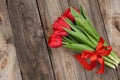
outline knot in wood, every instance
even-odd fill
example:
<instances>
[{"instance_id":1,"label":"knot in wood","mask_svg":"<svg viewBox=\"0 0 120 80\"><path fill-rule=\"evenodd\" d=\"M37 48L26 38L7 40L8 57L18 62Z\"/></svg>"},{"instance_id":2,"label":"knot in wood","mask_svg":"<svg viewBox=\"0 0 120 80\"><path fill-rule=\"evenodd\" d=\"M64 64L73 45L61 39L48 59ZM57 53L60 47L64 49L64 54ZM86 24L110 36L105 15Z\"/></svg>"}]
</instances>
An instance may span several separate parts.
<instances>
[{"instance_id":1,"label":"knot in wood","mask_svg":"<svg viewBox=\"0 0 120 80\"><path fill-rule=\"evenodd\" d=\"M2 69L6 66L7 62L7 58L6 58L2 61L1 65L1 69Z\"/></svg>"},{"instance_id":2,"label":"knot in wood","mask_svg":"<svg viewBox=\"0 0 120 80\"><path fill-rule=\"evenodd\" d=\"M2 15L0 15L0 24L2 21Z\"/></svg>"},{"instance_id":3,"label":"knot in wood","mask_svg":"<svg viewBox=\"0 0 120 80\"><path fill-rule=\"evenodd\" d=\"M37 36L40 38L44 38L44 34L42 30L38 30L37 32Z\"/></svg>"},{"instance_id":4,"label":"knot in wood","mask_svg":"<svg viewBox=\"0 0 120 80\"><path fill-rule=\"evenodd\" d=\"M115 17L114 16L112 20L112 24L119 32L120 30L120 16L116 16Z\"/></svg>"}]
</instances>

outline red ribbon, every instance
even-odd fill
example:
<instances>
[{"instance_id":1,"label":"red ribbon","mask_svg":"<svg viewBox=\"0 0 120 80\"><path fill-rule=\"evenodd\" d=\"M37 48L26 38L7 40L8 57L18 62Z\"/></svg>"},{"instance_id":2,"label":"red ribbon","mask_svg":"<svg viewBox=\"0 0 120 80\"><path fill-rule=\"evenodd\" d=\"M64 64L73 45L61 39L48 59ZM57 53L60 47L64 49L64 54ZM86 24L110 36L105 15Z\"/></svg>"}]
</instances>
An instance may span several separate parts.
<instances>
[{"instance_id":1,"label":"red ribbon","mask_svg":"<svg viewBox=\"0 0 120 80\"><path fill-rule=\"evenodd\" d=\"M88 70L90 70L94 69L97 65L99 62L100 66L100 67L97 72L99 74L103 74L104 72L104 58L103 60L102 56L108 56L110 53L112 49L112 47L110 46L106 46L102 45L104 44L104 40L101 36L98 43L98 44L95 51L84 50L81 55L79 54L75 54L74 56L79 62L80 63L84 66L82 67L84 67ZM90 62L90 63L87 61L89 58Z\"/></svg>"}]
</instances>

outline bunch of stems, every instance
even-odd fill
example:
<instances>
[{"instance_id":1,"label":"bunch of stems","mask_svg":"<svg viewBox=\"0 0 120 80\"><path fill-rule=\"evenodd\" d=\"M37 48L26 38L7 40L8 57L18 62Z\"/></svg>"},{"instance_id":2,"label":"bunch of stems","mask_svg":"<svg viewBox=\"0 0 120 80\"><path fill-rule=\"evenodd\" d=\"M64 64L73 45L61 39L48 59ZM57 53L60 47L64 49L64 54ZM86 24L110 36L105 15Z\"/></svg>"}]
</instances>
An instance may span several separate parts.
<instances>
[{"instance_id":1,"label":"bunch of stems","mask_svg":"<svg viewBox=\"0 0 120 80\"><path fill-rule=\"evenodd\" d=\"M74 23L68 19L66 17L65 21L70 25L71 29L72 30L63 27L65 31L70 35L66 37L63 37L63 41L64 47L71 49L78 52L81 52L85 50L89 50L93 51L95 50L99 40L100 36L94 27L90 22L87 17L82 7L80 7L81 14L77 12L72 8L69 9L71 10L73 17L74 15L75 21L77 23ZM114 69L117 67L118 67L119 63L120 63L120 59L117 56L112 50L111 53L107 56L105 56L103 57L105 61L105 64L110 67ZM108 46L107 42L105 40L104 46Z\"/></svg>"}]
</instances>

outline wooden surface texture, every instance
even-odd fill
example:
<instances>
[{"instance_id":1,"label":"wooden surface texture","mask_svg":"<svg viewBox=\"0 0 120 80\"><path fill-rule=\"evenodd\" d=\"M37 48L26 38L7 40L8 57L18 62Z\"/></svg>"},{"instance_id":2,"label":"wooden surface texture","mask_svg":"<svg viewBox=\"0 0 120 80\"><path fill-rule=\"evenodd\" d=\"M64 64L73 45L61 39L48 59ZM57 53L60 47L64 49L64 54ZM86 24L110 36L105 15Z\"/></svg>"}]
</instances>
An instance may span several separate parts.
<instances>
[{"instance_id":1,"label":"wooden surface texture","mask_svg":"<svg viewBox=\"0 0 120 80\"><path fill-rule=\"evenodd\" d=\"M55 20L70 6L74 6L78 8L80 4L83 6L86 12L88 17L99 33L102 37L109 42L109 44L113 46L113 49L117 54L120 58L120 0L0 0L0 80L120 80L120 66L115 70L109 68L109 67L105 66L105 74L101 75L96 74L96 72L97 68L92 71L88 71L83 68L76 60L72 55L76 53L73 52L63 47L61 47L56 49L52 49L48 47L47 42L49 37L52 32L52 25Z\"/></svg>"}]
</instances>

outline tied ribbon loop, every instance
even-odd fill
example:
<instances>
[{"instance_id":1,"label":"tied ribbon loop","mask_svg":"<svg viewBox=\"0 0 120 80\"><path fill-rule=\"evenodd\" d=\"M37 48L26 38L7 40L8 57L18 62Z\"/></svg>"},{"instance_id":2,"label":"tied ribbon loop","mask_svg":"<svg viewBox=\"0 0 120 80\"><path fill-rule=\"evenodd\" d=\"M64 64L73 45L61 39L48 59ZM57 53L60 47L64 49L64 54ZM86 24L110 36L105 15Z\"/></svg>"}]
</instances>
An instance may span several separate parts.
<instances>
[{"instance_id":1,"label":"tied ribbon loop","mask_svg":"<svg viewBox=\"0 0 120 80\"><path fill-rule=\"evenodd\" d=\"M94 69L97 65L99 62L100 66L100 67L97 72L99 74L103 74L104 72L104 58L103 60L102 56L108 56L110 53L112 49L112 47L110 46L106 46L102 45L104 44L104 40L101 36L98 43L98 44L95 51L91 51L87 50L82 51L81 55L79 54L75 54L74 56L79 62L79 63L83 65L83 68L84 66L87 70L91 70ZM87 61L89 58L90 62L90 63Z\"/></svg>"}]
</instances>

